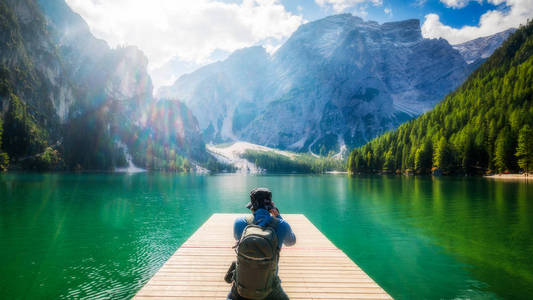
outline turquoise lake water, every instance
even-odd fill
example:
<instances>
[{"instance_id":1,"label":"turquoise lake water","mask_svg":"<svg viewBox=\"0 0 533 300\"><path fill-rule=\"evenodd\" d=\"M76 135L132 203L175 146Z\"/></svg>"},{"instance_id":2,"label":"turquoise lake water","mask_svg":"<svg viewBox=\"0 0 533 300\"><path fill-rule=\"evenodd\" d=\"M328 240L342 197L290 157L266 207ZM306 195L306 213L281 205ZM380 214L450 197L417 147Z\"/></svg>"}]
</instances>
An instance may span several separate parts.
<instances>
[{"instance_id":1,"label":"turquoise lake water","mask_svg":"<svg viewBox=\"0 0 533 300\"><path fill-rule=\"evenodd\" d=\"M273 192L274 200L282 213L303 213L336 245L340 248L396 299L533 299L533 183L496 181L480 178L384 177L351 177L344 175L200 175L149 173L127 174L39 174L7 173L0 176L0 299L129 298L137 292L179 246L214 212L235 212L244 213L249 191L256 186L268 186Z\"/></svg>"}]
</instances>

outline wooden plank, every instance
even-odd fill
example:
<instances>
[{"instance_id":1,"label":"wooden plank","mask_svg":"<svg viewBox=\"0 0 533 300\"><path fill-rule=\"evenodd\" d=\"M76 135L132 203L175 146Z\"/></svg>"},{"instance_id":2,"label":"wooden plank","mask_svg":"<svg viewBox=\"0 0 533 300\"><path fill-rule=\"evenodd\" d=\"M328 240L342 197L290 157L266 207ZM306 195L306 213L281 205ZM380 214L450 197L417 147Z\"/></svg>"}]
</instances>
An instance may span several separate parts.
<instances>
[{"instance_id":1,"label":"wooden plank","mask_svg":"<svg viewBox=\"0 0 533 300\"><path fill-rule=\"evenodd\" d=\"M282 286L291 299L392 299L385 291L316 228L304 215L298 214L283 215L297 236L297 243L292 247L282 247L279 265L279 275L282 281ZM177 250L161 268L136 295L133 299L225 299L231 286L222 281L227 269L236 256L232 247L235 243L232 232L234 219L242 215L234 214L214 214Z\"/></svg>"}]
</instances>

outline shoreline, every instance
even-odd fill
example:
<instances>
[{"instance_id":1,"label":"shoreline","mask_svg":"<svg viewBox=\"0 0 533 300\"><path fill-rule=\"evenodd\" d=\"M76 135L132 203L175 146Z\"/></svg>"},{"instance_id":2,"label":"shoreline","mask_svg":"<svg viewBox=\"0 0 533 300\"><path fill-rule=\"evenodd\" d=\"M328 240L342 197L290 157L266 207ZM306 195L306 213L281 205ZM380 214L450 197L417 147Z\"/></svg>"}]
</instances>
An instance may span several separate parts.
<instances>
[{"instance_id":1,"label":"shoreline","mask_svg":"<svg viewBox=\"0 0 533 300\"><path fill-rule=\"evenodd\" d=\"M529 181L527 180L533 181L533 174L496 174L492 175L485 175L482 177L486 178L498 180L524 180Z\"/></svg>"},{"instance_id":2,"label":"shoreline","mask_svg":"<svg viewBox=\"0 0 533 300\"><path fill-rule=\"evenodd\" d=\"M326 171L325 174L347 174L350 172L344 171Z\"/></svg>"}]
</instances>

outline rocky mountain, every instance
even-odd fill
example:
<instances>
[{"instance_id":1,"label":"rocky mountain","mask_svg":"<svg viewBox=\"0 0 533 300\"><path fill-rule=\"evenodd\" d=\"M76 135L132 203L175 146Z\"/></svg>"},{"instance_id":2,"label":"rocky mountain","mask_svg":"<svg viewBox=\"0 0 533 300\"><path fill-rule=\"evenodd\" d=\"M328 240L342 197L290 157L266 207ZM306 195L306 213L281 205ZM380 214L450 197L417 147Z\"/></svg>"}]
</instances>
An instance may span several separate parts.
<instances>
[{"instance_id":1,"label":"rocky mountain","mask_svg":"<svg viewBox=\"0 0 533 300\"><path fill-rule=\"evenodd\" d=\"M25 104L34 111L32 122L42 125L46 124L51 134L56 135L61 117L55 112L60 112L70 105L75 93L72 83L64 77L65 69L57 52L57 48L51 40L45 24L45 20L36 4L31 1L25 1L5 0L0 3L0 23L1 27L0 44L1 81L2 85L0 99L3 114L9 109L11 95L15 95L24 100Z\"/></svg>"},{"instance_id":2,"label":"rocky mountain","mask_svg":"<svg viewBox=\"0 0 533 300\"><path fill-rule=\"evenodd\" d=\"M182 168L187 159L206 162L207 154L195 119L181 103L156 102L152 95L153 89L151 79L147 71L148 59L137 47L110 48L107 43L94 37L85 21L62 0L1 0L0 5L0 41L1 82L0 97L3 125L2 148L8 155L12 164L24 168L44 168L50 161L50 152L54 162L68 168L95 169L111 169L126 164L126 157L133 157L134 162L141 167L176 170ZM161 119L154 123L149 120L163 107L171 118ZM167 153L173 153L172 159L167 158Z\"/></svg>"},{"instance_id":3,"label":"rocky mountain","mask_svg":"<svg viewBox=\"0 0 533 300\"><path fill-rule=\"evenodd\" d=\"M42 9L55 44L57 45L70 78L74 78L77 89L80 93L81 101L87 108L97 106L108 98L112 98L119 101L137 99L139 106L151 101L152 93L152 86L151 79L147 71L148 60L144 54L137 48L133 46L115 49L111 49L105 41L96 38L92 35L86 22L77 14L73 12L64 0L38 0L39 4ZM77 111L73 115L83 112Z\"/></svg>"},{"instance_id":4,"label":"rocky mountain","mask_svg":"<svg viewBox=\"0 0 533 300\"><path fill-rule=\"evenodd\" d=\"M236 51L225 61L206 66L190 74L182 76L172 86L160 89L160 94L170 98L178 98L187 104L198 118L200 126L207 141L214 142L241 140L271 147L325 154L329 152L361 145L376 136L430 109L446 95L460 85L472 70L461 54L444 39L426 39L422 37L419 20L411 20L380 24L347 14L329 17L302 25L274 55L270 56L260 46Z\"/></svg>"},{"instance_id":5,"label":"rocky mountain","mask_svg":"<svg viewBox=\"0 0 533 300\"><path fill-rule=\"evenodd\" d=\"M453 45L454 49L458 50L468 64L475 64L479 65L481 63L491 55L509 36L511 34L517 29L512 28L490 36L485 37L481 37L464 43Z\"/></svg>"},{"instance_id":6,"label":"rocky mountain","mask_svg":"<svg viewBox=\"0 0 533 300\"><path fill-rule=\"evenodd\" d=\"M228 139L238 139L234 132L244 127L259 111L259 106L263 105L265 101L266 86L264 84L265 76L268 77L270 57L262 47L252 47L236 51L224 61L208 65L192 73L180 77L174 86L162 88L157 96L172 99L179 99L185 102L198 119L200 126L209 140L222 141Z\"/></svg>"}]
</instances>

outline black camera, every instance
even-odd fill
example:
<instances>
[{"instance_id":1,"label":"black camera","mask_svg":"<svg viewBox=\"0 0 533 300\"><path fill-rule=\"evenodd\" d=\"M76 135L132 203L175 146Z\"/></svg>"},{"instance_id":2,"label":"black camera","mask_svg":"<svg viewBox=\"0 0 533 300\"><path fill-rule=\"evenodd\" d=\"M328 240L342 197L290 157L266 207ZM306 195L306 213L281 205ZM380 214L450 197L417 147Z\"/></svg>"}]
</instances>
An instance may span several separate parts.
<instances>
[{"instance_id":1,"label":"black camera","mask_svg":"<svg viewBox=\"0 0 533 300\"><path fill-rule=\"evenodd\" d=\"M234 277L234 273L236 268L236 261L233 261L226 274L225 273L224 281L228 283L232 283Z\"/></svg>"}]
</instances>

